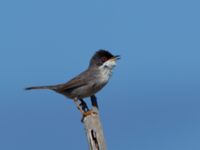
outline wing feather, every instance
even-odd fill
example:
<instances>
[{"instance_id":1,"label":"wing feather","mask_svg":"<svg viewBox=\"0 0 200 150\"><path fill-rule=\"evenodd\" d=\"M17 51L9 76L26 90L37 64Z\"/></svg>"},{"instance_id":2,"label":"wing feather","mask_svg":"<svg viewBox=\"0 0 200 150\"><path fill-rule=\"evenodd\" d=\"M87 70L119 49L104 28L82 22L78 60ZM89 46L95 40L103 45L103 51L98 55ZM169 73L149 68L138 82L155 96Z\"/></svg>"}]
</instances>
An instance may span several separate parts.
<instances>
[{"instance_id":1,"label":"wing feather","mask_svg":"<svg viewBox=\"0 0 200 150\"><path fill-rule=\"evenodd\" d=\"M91 78L91 73L87 72L89 71L87 70L83 72L76 77L72 79L66 83L65 83L60 87L57 89L55 90L58 92L63 92L67 90L69 90L83 86L88 84L89 80L88 82L88 78Z\"/></svg>"}]
</instances>

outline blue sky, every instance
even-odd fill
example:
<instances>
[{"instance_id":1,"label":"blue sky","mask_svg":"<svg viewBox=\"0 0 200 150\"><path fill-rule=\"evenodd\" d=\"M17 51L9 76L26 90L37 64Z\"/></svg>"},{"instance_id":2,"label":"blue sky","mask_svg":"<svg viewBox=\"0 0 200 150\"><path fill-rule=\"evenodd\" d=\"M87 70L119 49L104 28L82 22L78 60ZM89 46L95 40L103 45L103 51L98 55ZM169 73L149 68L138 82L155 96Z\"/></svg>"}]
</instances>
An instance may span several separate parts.
<instances>
[{"instance_id":1,"label":"blue sky","mask_svg":"<svg viewBox=\"0 0 200 150\"><path fill-rule=\"evenodd\" d=\"M1 74L0 113L0 149L5 150L47 150L88 149L83 127L80 121L81 116L75 107L72 101L51 91L33 91L27 92L22 89L27 86L55 84L65 82L81 72L88 66L89 60L95 51L102 48L110 50L114 54L120 54L122 58L115 69L110 83L97 95L99 102L101 115L108 148L112 150L130 149L145 150L200 150L200 107L200 32L199 8L200 2L195 0L170 0L166 1L130 0L76 0L70 1L59 0L55 1L51 0L17 0L2 0L0 4L0 66Z\"/></svg>"}]
</instances>

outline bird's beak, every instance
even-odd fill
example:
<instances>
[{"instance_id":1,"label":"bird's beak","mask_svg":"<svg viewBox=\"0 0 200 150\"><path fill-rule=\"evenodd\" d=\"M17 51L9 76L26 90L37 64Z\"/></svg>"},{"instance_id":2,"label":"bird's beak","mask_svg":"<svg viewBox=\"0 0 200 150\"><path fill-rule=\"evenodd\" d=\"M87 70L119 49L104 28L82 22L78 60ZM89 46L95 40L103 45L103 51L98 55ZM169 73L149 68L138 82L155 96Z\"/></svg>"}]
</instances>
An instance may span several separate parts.
<instances>
[{"instance_id":1,"label":"bird's beak","mask_svg":"<svg viewBox=\"0 0 200 150\"><path fill-rule=\"evenodd\" d=\"M115 55L117 56L114 56L116 60L119 60L121 58L120 55Z\"/></svg>"},{"instance_id":2,"label":"bird's beak","mask_svg":"<svg viewBox=\"0 0 200 150\"><path fill-rule=\"evenodd\" d=\"M115 61L120 59L120 55L117 55L113 57L110 59Z\"/></svg>"}]
</instances>

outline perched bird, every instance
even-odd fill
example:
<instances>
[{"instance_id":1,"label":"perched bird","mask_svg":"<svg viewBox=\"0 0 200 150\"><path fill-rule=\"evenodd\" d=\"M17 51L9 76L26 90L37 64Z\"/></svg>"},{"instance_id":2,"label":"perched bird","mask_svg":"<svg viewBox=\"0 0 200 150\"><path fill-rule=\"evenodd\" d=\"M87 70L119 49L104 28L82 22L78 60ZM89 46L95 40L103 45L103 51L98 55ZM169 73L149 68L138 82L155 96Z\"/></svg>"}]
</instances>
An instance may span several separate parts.
<instances>
[{"instance_id":1,"label":"perched bird","mask_svg":"<svg viewBox=\"0 0 200 150\"><path fill-rule=\"evenodd\" d=\"M92 57L90 61L89 66L86 70L66 83L54 85L46 86L36 86L24 88L27 90L38 89L47 89L52 90L60 94L62 94L71 99L73 99L79 109L82 110L77 102L79 100L81 101L82 105L85 105L85 103L82 99L88 97L95 98L95 94L103 88L108 82L111 76L113 68L116 66L116 62L120 57L119 55L113 56L109 51L103 50L98 50ZM82 111L81 111L81 112L85 113Z\"/></svg>"}]
</instances>

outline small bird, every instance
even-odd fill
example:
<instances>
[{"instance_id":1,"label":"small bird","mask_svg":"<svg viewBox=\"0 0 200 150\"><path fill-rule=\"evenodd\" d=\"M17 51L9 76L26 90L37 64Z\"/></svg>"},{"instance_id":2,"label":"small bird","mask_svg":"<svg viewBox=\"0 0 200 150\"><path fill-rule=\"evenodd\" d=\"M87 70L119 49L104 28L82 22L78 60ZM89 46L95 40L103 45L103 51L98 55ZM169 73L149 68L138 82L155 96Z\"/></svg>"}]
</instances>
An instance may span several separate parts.
<instances>
[{"instance_id":1,"label":"small bird","mask_svg":"<svg viewBox=\"0 0 200 150\"><path fill-rule=\"evenodd\" d=\"M116 60L120 59L120 55L113 56L109 51L105 50L98 50L92 57L89 64L89 67L84 71L66 83L54 85L46 86L38 86L28 87L24 89L26 90L41 89L47 89L52 90L69 98L74 100L74 101L81 112L83 113L86 111L81 111L80 104L76 101L80 100L81 104L82 105L86 105L84 101L83 102L83 98L89 97L94 98L96 99L95 94L103 88L108 82L111 76L113 68L116 66Z\"/></svg>"}]
</instances>

